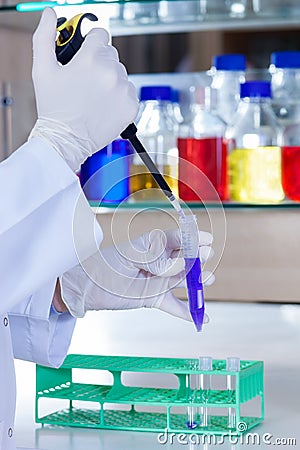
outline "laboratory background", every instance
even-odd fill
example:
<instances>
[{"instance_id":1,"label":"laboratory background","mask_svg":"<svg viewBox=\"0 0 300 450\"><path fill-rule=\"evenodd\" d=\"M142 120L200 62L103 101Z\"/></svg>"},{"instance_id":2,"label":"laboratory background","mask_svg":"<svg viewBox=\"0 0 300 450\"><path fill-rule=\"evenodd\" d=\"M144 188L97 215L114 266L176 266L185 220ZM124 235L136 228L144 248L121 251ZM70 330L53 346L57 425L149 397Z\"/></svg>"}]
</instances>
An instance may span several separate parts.
<instances>
[{"instance_id":1,"label":"laboratory background","mask_svg":"<svg viewBox=\"0 0 300 450\"><path fill-rule=\"evenodd\" d=\"M35 102L31 78L32 36L45 5L54 6L58 17L72 18L77 14L90 12L98 17L96 25L86 17L81 25L83 34L98 24L107 28L139 96L140 108L136 121L138 136L187 213L193 214L200 229L212 233L214 256L202 268L202 276L208 271L215 273L215 283L204 288L205 311L210 320L198 333L195 325L156 310L102 311L89 313L77 322L69 353L62 369L46 369L24 361L15 361L17 381L16 444L20 448L92 450L181 448L198 449L222 448L231 450L245 448L299 448L300 394L299 382L300 364L300 88L300 0L186 0L69 2L16 2L2 0L0 6L1 107L0 112L0 161L4 160L25 141L36 119ZM118 244L155 229L165 230L179 227L178 213L167 200L128 141L119 138L84 162L77 176L103 231L103 246ZM191 291L180 287L176 295L191 303ZM215 441L201 442L202 435L215 437ZM61 393L72 386L72 395Z\"/></svg>"}]
</instances>

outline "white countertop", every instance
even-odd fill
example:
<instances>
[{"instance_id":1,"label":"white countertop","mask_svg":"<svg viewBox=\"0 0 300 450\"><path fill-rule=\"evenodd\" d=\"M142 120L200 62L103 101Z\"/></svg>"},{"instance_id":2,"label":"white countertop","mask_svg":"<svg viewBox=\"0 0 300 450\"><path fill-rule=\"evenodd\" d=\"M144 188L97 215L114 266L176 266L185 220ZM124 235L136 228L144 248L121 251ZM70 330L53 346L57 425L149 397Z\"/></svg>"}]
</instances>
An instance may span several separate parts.
<instances>
[{"instance_id":1,"label":"white countertop","mask_svg":"<svg viewBox=\"0 0 300 450\"><path fill-rule=\"evenodd\" d=\"M140 310L135 311L88 313L86 317L78 321L69 353L183 357L196 358L200 355L209 355L215 358L225 358L229 356L237 356L243 359L263 360L265 364L265 423L249 431L258 434L261 444L248 445L244 442L234 445L228 440L223 444L201 446L197 445L179 443L177 439L165 445L158 443L156 433L97 430L73 428L43 427L34 423L34 402L35 388L34 381L35 365L20 361L16 361L18 398L15 435L18 446L48 450L93 450L178 449L183 448L202 449L217 448L223 449L258 448L276 448L275 439L296 438L296 445L284 445L285 440L280 447L299 449L300 443L300 305L245 304L235 303L217 303L209 302L206 309L212 320L199 335L194 331L193 325L167 315L158 311ZM265 433L270 434L269 443L262 443Z\"/></svg>"}]
</instances>

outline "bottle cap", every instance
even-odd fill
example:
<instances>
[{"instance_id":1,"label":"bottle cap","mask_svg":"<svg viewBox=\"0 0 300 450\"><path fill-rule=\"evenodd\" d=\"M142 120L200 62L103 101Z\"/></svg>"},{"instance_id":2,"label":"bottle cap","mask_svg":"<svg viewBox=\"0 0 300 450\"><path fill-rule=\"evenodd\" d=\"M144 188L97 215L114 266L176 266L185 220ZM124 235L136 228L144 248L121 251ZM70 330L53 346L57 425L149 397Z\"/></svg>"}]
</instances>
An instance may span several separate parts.
<instances>
[{"instance_id":1,"label":"bottle cap","mask_svg":"<svg viewBox=\"0 0 300 450\"><path fill-rule=\"evenodd\" d=\"M213 369L212 365L213 359L212 361L212 357L206 356L200 356L199 359L199 369L203 371L210 371Z\"/></svg>"},{"instance_id":2,"label":"bottle cap","mask_svg":"<svg viewBox=\"0 0 300 450\"><path fill-rule=\"evenodd\" d=\"M171 101L174 103L179 103L179 90L177 89L172 89L171 94Z\"/></svg>"},{"instance_id":3,"label":"bottle cap","mask_svg":"<svg viewBox=\"0 0 300 450\"><path fill-rule=\"evenodd\" d=\"M140 99L141 101L152 100L164 100L171 101L172 97L172 88L169 86L144 86L142 87L141 88L140 95Z\"/></svg>"},{"instance_id":4,"label":"bottle cap","mask_svg":"<svg viewBox=\"0 0 300 450\"><path fill-rule=\"evenodd\" d=\"M223 55L217 55L213 57L212 63L213 67L217 70L230 71L244 71L246 68L246 59L244 55L240 54L227 54Z\"/></svg>"},{"instance_id":5,"label":"bottle cap","mask_svg":"<svg viewBox=\"0 0 300 450\"><path fill-rule=\"evenodd\" d=\"M232 372L236 372L240 371L240 358L236 357L228 357L226 361L226 370Z\"/></svg>"},{"instance_id":6,"label":"bottle cap","mask_svg":"<svg viewBox=\"0 0 300 450\"><path fill-rule=\"evenodd\" d=\"M271 55L270 63L276 67L279 68L300 68L300 51L282 51L278 52L273 52Z\"/></svg>"},{"instance_id":7,"label":"bottle cap","mask_svg":"<svg viewBox=\"0 0 300 450\"><path fill-rule=\"evenodd\" d=\"M240 87L240 96L241 98L250 97L252 98L257 97L270 98L271 96L271 86L269 81L248 81L246 82L241 84Z\"/></svg>"}]
</instances>

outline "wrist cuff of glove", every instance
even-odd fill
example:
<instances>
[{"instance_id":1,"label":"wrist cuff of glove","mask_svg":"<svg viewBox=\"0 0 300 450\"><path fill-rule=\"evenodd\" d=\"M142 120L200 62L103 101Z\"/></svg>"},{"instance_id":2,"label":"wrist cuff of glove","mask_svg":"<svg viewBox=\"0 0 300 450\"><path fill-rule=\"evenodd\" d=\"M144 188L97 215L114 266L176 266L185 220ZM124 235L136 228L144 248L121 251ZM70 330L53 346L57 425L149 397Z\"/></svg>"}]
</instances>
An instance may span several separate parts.
<instances>
[{"instance_id":1,"label":"wrist cuff of glove","mask_svg":"<svg viewBox=\"0 0 300 450\"><path fill-rule=\"evenodd\" d=\"M91 140L82 138L75 134L69 126L63 123L51 119L39 118L36 122L29 136L29 139L33 137L38 137L43 139L55 149L70 167L72 171L76 172L84 161L97 149Z\"/></svg>"},{"instance_id":2,"label":"wrist cuff of glove","mask_svg":"<svg viewBox=\"0 0 300 450\"><path fill-rule=\"evenodd\" d=\"M65 275L60 278L61 294L62 299L71 315L76 318L80 318L84 317L85 313L84 297L82 293L77 291L78 290L75 284L69 282L68 278Z\"/></svg>"}]
</instances>

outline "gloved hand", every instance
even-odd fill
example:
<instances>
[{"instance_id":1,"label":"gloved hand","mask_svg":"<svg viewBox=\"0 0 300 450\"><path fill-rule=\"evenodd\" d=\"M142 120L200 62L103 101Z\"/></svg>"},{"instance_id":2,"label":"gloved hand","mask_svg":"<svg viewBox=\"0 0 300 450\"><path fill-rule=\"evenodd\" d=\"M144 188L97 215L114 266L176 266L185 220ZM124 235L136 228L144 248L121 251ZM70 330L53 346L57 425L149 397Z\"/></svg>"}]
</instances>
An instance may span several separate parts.
<instances>
[{"instance_id":1,"label":"gloved hand","mask_svg":"<svg viewBox=\"0 0 300 450\"><path fill-rule=\"evenodd\" d=\"M186 320L191 320L187 302L179 300L172 293L172 288L185 286L184 260L180 254L181 240L179 230L163 232L158 229L142 236L133 242L120 245L119 247L109 247L101 250L76 267L64 274L60 280L63 300L72 315L76 317L83 317L87 310L117 310L143 308L156 308ZM212 234L205 232L200 232L199 240L200 250L200 258L203 263L214 254L210 246L212 242ZM212 284L215 276L209 272L203 272L203 280L206 285Z\"/></svg>"},{"instance_id":2,"label":"gloved hand","mask_svg":"<svg viewBox=\"0 0 300 450\"><path fill-rule=\"evenodd\" d=\"M57 61L55 53L55 47L57 16L51 8L45 8L38 27L33 36L33 80L37 106L38 119L29 137L39 136L49 142L64 158L72 170L77 170L86 158L112 141L134 120L138 110L138 101L134 85L128 81L126 69L119 61L117 50L112 46L108 44L109 36L106 30L100 28L91 30L87 35L79 51L67 65L61 66Z\"/></svg>"}]
</instances>

